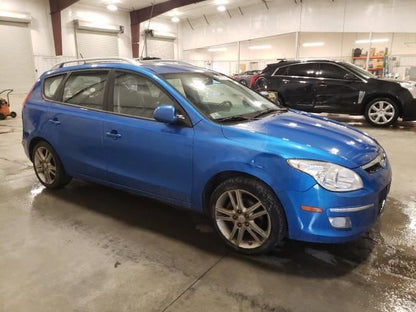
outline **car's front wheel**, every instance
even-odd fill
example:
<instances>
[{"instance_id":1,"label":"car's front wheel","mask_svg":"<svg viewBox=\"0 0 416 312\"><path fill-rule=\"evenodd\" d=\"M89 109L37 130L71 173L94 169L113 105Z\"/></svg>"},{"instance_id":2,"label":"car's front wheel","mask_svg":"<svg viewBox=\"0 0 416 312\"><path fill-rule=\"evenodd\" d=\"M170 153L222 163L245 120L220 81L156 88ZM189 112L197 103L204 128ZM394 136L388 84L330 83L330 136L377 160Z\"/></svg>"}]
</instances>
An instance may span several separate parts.
<instances>
[{"instance_id":1,"label":"car's front wheel","mask_svg":"<svg viewBox=\"0 0 416 312\"><path fill-rule=\"evenodd\" d=\"M388 98L377 98L373 100L366 106L365 115L366 120L373 126L383 127L388 126L394 123L397 119L399 115L398 107L396 103L392 100Z\"/></svg>"},{"instance_id":2,"label":"car's front wheel","mask_svg":"<svg viewBox=\"0 0 416 312\"><path fill-rule=\"evenodd\" d=\"M286 235L286 224L285 215L283 210L275 195L268 186L258 180L245 177L237 177L225 181L218 186L212 194L210 203L211 205L211 212L214 224L218 232L227 245L240 252L247 254L255 254L267 252L280 242L281 242Z\"/></svg>"},{"instance_id":3,"label":"car's front wheel","mask_svg":"<svg viewBox=\"0 0 416 312\"><path fill-rule=\"evenodd\" d=\"M247 86L247 84L245 80L241 80L239 81L240 83L241 84L245 86Z\"/></svg>"},{"instance_id":4,"label":"car's front wheel","mask_svg":"<svg viewBox=\"0 0 416 312\"><path fill-rule=\"evenodd\" d=\"M58 156L54 150L51 145L46 142L42 141L42 142L37 143L33 150L32 157L35 172L37 177L42 184L48 188L53 189L61 187L65 185L71 181L71 177L67 175L64 169Z\"/></svg>"}]
</instances>

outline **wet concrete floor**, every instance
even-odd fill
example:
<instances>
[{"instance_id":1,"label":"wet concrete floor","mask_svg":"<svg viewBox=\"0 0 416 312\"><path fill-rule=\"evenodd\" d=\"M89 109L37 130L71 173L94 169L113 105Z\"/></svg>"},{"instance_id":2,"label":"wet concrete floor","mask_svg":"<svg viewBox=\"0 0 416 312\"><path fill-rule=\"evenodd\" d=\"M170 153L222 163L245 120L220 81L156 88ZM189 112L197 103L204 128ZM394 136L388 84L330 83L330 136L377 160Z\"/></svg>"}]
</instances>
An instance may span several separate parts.
<instances>
[{"instance_id":1,"label":"wet concrete floor","mask_svg":"<svg viewBox=\"0 0 416 312\"><path fill-rule=\"evenodd\" d=\"M101 186L76 180L63 189L56 191L45 190L36 179L30 163L26 158L21 147L21 119L0 121L0 311L241 311L416 311L416 123L407 122L388 129L373 129L360 118L335 117L336 119L355 125L372 135L386 148L394 171L393 183L383 216L369 234L353 242L340 245L327 245L304 243L293 241L267 255L249 257L236 254L226 249L205 217L151 200Z\"/></svg>"}]
</instances>

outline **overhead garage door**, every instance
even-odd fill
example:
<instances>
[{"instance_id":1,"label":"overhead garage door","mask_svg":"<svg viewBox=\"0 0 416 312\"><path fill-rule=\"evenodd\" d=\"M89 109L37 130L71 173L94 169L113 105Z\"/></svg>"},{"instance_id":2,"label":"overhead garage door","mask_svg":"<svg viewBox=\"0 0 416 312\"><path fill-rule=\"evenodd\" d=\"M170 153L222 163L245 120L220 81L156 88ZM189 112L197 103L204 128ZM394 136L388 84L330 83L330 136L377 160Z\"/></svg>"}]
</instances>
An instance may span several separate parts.
<instances>
[{"instance_id":1,"label":"overhead garage door","mask_svg":"<svg viewBox=\"0 0 416 312\"><path fill-rule=\"evenodd\" d=\"M174 59L174 41L169 39L148 38L147 41L147 53L149 57L158 57L164 59Z\"/></svg>"},{"instance_id":2,"label":"overhead garage door","mask_svg":"<svg viewBox=\"0 0 416 312\"><path fill-rule=\"evenodd\" d=\"M99 32L84 30L76 29L76 38L78 57L88 58L97 57L104 57L117 56L119 55L118 46L118 35L113 33Z\"/></svg>"},{"instance_id":3,"label":"overhead garage door","mask_svg":"<svg viewBox=\"0 0 416 312\"><path fill-rule=\"evenodd\" d=\"M0 22L0 91L7 88L11 88L15 90L15 93L27 93L33 84L35 79L34 65L30 31L27 24L18 23Z\"/></svg>"}]
</instances>

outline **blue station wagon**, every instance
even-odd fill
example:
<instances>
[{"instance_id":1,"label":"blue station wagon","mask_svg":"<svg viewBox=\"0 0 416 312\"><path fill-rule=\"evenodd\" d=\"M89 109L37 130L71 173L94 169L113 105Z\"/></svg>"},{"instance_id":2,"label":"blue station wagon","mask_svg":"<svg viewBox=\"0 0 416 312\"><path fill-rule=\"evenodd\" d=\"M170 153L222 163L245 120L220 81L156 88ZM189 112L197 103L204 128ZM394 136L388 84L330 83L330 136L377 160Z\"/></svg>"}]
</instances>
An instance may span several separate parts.
<instances>
[{"instance_id":1,"label":"blue station wagon","mask_svg":"<svg viewBox=\"0 0 416 312\"><path fill-rule=\"evenodd\" d=\"M227 245L243 253L252 254L266 252L286 238L312 242L337 243L354 239L370 229L383 210L391 181L391 169L385 152L375 139L352 127L321 117L279 106L222 74L185 63L168 61L138 62L132 59L110 58L102 59L76 60L59 64L41 76L28 96L23 109L23 145L27 155L33 163L36 175L41 183L51 189L65 186L72 177L90 181L142 195L207 214L212 218L214 226Z\"/></svg>"}]
</instances>

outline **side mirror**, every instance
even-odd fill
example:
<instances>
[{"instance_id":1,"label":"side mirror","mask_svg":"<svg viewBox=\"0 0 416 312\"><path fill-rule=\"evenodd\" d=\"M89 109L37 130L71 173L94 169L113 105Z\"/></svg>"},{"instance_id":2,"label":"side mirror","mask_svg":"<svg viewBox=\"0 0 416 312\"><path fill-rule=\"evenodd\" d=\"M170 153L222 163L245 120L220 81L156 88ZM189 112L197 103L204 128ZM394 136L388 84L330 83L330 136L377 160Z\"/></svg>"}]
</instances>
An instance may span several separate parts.
<instances>
[{"instance_id":1,"label":"side mirror","mask_svg":"<svg viewBox=\"0 0 416 312\"><path fill-rule=\"evenodd\" d=\"M173 124L177 122L178 118L176 115L176 110L174 106L172 105L161 105L154 110L153 115L154 119L158 121L170 124Z\"/></svg>"},{"instance_id":2,"label":"side mirror","mask_svg":"<svg viewBox=\"0 0 416 312\"><path fill-rule=\"evenodd\" d=\"M354 74L348 73L347 73L344 75L344 79L349 80L357 80L357 78Z\"/></svg>"}]
</instances>

